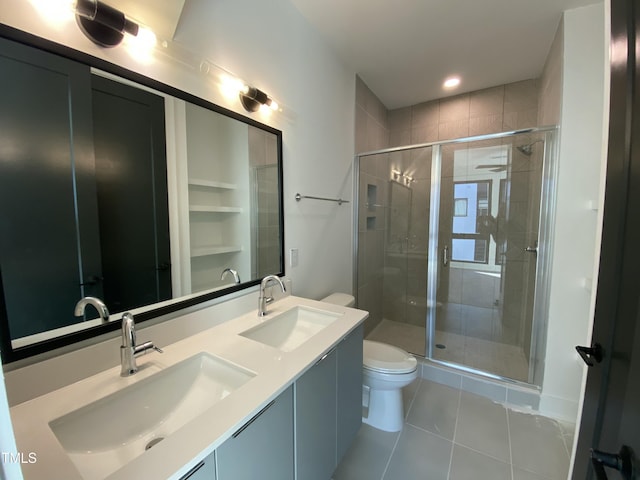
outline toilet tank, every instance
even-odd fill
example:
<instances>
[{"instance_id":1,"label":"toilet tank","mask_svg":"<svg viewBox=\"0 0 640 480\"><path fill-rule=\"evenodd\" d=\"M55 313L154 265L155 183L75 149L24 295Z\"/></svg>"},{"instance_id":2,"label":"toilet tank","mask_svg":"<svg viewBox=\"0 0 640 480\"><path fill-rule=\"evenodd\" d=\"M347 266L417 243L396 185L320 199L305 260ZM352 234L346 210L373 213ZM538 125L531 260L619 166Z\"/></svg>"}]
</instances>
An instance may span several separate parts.
<instances>
[{"instance_id":1,"label":"toilet tank","mask_svg":"<svg viewBox=\"0 0 640 480\"><path fill-rule=\"evenodd\" d=\"M346 307L355 307L355 298L351 295L344 293L335 292L320 301Z\"/></svg>"}]
</instances>

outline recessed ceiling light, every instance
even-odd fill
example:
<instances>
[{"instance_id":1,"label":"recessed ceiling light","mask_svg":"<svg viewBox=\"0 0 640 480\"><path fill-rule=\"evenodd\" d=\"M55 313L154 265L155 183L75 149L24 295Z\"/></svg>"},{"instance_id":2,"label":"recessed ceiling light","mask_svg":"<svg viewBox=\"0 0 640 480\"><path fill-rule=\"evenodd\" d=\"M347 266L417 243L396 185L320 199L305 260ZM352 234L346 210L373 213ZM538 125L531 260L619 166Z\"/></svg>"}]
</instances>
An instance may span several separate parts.
<instances>
[{"instance_id":1,"label":"recessed ceiling light","mask_svg":"<svg viewBox=\"0 0 640 480\"><path fill-rule=\"evenodd\" d=\"M457 87L461 82L460 78L458 77L449 77L444 81L443 86L446 89L451 89Z\"/></svg>"}]
</instances>

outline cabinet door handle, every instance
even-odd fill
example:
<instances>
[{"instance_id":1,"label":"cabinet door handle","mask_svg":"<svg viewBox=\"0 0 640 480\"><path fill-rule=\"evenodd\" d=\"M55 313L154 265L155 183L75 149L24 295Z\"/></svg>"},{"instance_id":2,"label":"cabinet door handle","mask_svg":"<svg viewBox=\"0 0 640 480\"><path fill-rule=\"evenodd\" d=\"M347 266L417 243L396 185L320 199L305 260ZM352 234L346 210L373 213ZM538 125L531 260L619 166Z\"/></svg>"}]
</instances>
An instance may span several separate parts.
<instances>
[{"instance_id":1,"label":"cabinet door handle","mask_svg":"<svg viewBox=\"0 0 640 480\"><path fill-rule=\"evenodd\" d=\"M248 422L235 432L232 436L232 438L236 438L254 422L264 413L272 406L275 404L275 399L268 404L248 421Z\"/></svg>"},{"instance_id":2,"label":"cabinet door handle","mask_svg":"<svg viewBox=\"0 0 640 480\"><path fill-rule=\"evenodd\" d=\"M190 478L205 465L205 461L201 461L182 477L181 478L180 480L187 480Z\"/></svg>"},{"instance_id":3,"label":"cabinet door handle","mask_svg":"<svg viewBox=\"0 0 640 480\"><path fill-rule=\"evenodd\" d=\"M322 362L336 350L335 346L334 348L333 348L319 359L314 365L317 365L321 363Z\"/></svg>"},{"instance_id":4,"label":"cabinet door handle","mask_svg":"<svg viewBox=\"0 0 640 480\"><path fill-rule=\"evenodd\" d=\"M449 248L448 246L444 246L443 251L442 262L444 267L448 266L449 264L450 259L449 256Z\"/></svg>"}]
</instances>

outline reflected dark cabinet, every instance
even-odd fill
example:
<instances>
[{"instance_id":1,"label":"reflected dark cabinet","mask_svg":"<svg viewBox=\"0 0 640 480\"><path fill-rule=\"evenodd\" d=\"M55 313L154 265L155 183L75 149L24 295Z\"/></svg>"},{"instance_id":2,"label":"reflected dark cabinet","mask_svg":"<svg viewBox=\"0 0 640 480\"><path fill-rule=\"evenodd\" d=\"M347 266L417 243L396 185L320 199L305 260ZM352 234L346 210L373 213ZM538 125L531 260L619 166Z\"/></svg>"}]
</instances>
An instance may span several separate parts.
<instances>
[{"instance_id":1,"label":"reflected dark cabinet","mask_svg":"<svg viewBox=\"0 0 640 480\"><path fill-rule=\"evenodd\" d=\"M114 312L152 302L147 297L134 301L127 298L122 307L109 302L114 284L120 284L132 273L120 271L116 280L112 271L117 262L106 247L111 245L114 237L125 238L133 244L149 230L142 220L136 221L134 232L131 224L120 224L121 211L133 208L122 203L110 212L100 211L101 195L114 184L115 176L137 178L128 170L106 167L103 158L104 145L112 143L124 150L131 150L130 143L109 136L102 123L95 125L93 108L103 108L96 96L96 86L88 66L11 41L0 39L0 209L0 272L4 291L0 297L0 315L7 315L10 338L14 339L65 326L78 321L73 316L74 305L83 295L107 298L107 306ZM164 158L164 130L152 134L153 120L131 114L130 109L133 102L115 101L111 98L108 102L120 109L118 125L130 118L143 124L138 130L148 130L140 142L148 151L163 153L155 165L147 158L141 158L139 168L147 173L149 186L136 190L134 203L147 207L153 201L166 211L166 162ZM142 258L153 277L154 302L171 297L170 270L167 287L156 281L158 265L169 261L168 225L161 225L153 218L145 221L152 226L156 249L148 257L148 246L141 247L119 262L133 262L132 258ZM162 144L149 142L152 135L160 135ZM162 98L156 97L160 102L159 119L164 120ZM151 189L157 197L143 198ZM164 170L164 177L153 174ZM113 153L121 158L122 151ZM140 278L131 278L140 284ZM139 173L136 182L141 183Z\"/></svg>"},{"instance_id":2,"label":"reflected dark cabinet","mask_svg":"<svg viewBox=\"0 0 640 480\"><path fill-rule=\"evenodd\" d=\"M84 278L101 275L99 236L96 212L97 201L95 181L92 175L93 167L91 104L75 100L91 94L90 72L87 67L3 39L0 43L0 223L0 261L6 313L9 319L11 338L17 338L66 325L76 302L82 295ZM86 288L88 293L101 296L101 285L97 283ZM82 220L83 230L77 227ZM83 172L76 177L73 172Z\"/></svg>"},{"instance_id":3,"label":"reflected dark cabinet","mask_svg":"<svg viewBox=\"0 0 640 480\"><path fill-rule=\"evenodd\" d=\"M97 188L98 210L105 303L114 311L123 311L172 298L171 279L165 129L164 100L157 95L95 75L92 79L92 102L95 161L95 176Z\"/></svg>"}]
</instances>

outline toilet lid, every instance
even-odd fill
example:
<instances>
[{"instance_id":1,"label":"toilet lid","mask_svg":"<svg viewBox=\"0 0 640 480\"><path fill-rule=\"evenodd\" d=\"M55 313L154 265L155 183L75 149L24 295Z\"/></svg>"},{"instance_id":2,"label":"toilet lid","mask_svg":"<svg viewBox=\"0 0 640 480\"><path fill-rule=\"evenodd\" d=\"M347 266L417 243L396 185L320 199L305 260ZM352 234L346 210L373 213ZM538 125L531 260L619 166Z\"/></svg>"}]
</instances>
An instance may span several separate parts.
<instances>
[{"instance_id":1,"label":"toilet lid","mask_svg":"<svg viewBox=\"0 0 640 480\"><path fill-rule=\"evenodd\" d=\"M405 351L399 348L386 344L374 341L364 340L363 345L363 366L368 369L385 373L408 373L414 371L417 367L417 360Z\"/></svg>"}]
</instances>

